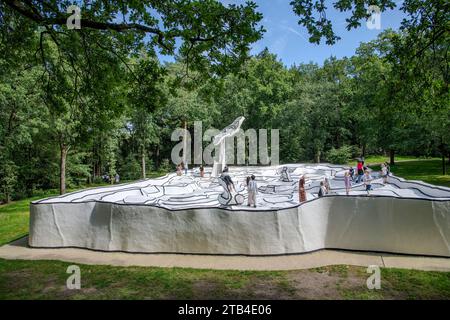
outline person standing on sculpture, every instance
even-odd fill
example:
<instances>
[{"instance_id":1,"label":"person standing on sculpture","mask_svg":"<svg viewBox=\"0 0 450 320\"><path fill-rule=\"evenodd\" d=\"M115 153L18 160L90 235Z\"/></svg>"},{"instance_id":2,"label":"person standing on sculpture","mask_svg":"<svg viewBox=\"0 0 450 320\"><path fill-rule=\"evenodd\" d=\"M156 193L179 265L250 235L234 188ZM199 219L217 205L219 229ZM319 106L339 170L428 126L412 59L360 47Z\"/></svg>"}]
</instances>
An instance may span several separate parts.
<instances>
[{"instance_id":1,"label":"person standing on sculpture","mask_svg":"<svg viewBox=\"0 0 450 320\"><path fill-rule=\"evenodd\" d=\"M329 179L326 176L324 179L324 186L326 190L326 194L328 194L331 190Z\"/></svg>"},{"instance_id":2,"label":"person standing on sculpture","mask_svg":"<svg viewBox=\"0 0 450 320\"><path fill-rule=\"evenodd\" d=\"M366 188L367 194L370 195L370 190L372 190L372 176L371 176L369 171L367 169L363 178L364 186L365 184Z\"/></svg>"},{"instance_id":3,"label":"person standing on sculpture","mask_svg":"<svg viewBox=\"0 0 450 320\"><path fill-rule=\"evenodd\" d=\"M357 168L357 179L356 183L360 183L362 181L364 174L363 163L362 161L358 161Z\"/></svg>"},{"instance_id":4,"label":"person standing on sculpture","mask_svg":"<svg viewBox=\"0 0 450 320\"><path fill-rule=\"evenodd\" d=\"M256 203L257 185L254 175L252 175L248 183L248 206L252 206L252 204L255 209L256 207Z\"/></svg>"},{"instance_id":5,"label":"person standing on sculpture","mask_svg":"<svg viewBox=\"0 0 450 320\"><path fill-rule=\"evenodd\" d=\"M324 182L322 181L320 181L320 186L318 194L318 197L322 197L326 195L326 189L324 185Z\"/></svg>"},{"instance_id":6,"label":"person standing on sculpture","mask_svg":"<svg viewBox=\"0 0 450 320\"><path fill-rule=\"evenodd\" d=\"M299 181L299 202L303 202L306 201L305 183L305 178L306 177L302 176Z\"/></svg>"},{"instance_id":7,"label":"person standing on sculpture","mask_svg":"<svg viewBox=\"0 0 450 320\"><path fill-rule=\"evenodd\" d=\"M383 163L381 166L381 176L383 179L383 184L386 184L387 182L388 170L385 164Z\"/></svg>"},{"instance_id":8,"label":"person standing on sculpture","mask_svg":"<svg viewBox=\"0 0 450 320\"><path fill-rule=\"evenodd\" d=\"M352 181L349 171L346 171L344 175L344 181L346 190L346 194L348 197L351 187L351 179Z\"/></svg>"},{"instance_id":9,"label":"person standing on sculpture","mask_svg":"<svg viewBox=\"0 0 450 320\"><path fill-rule=\"evenodd\" d=\"M351 179L351 181L354 181L354 171L353 167L350 167L349 171L349 175Z\"/></svg>"},{"instance_id":10,"label":"person standing on sculpture","mask_svg":"<svg viewBox=\"0 0 450 320\"><path fill-rule=\"evenodd\" d=\"M225 167L223 170L221 177L225 182L229 191L232 192L236 192L235 189L234 183L231 178L228 172L229 171L228 167Z\"/></svg>"},{"instance_id":11,"label":"person standing on sculpture","mask_svg":"<svg viewBox=\"0 0 450 320\"><path fill-rule=\"evenodd\" d=\"M389 176L391 174L390 167L389 163L387 162L385 162L385 164L387 171L387 176Z\"/></svg>"}]
</instances>

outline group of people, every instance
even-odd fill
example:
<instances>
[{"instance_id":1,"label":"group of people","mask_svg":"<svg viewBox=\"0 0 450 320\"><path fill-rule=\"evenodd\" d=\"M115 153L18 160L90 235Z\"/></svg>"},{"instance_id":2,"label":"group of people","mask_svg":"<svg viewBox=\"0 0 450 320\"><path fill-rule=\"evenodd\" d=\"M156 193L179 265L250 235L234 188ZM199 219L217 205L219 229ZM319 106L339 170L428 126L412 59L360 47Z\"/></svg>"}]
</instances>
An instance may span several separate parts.
<instances>
[{"instance_id":1,"label":"group of people","mask_svg":"<svg viewBox=\"0 0 450 320\"><path fill-rule=\"evenodd\" d=\"M344 182L346 191L346 195L349 195L353 182L359 183L363 182L365 186L365 190L369 195L372 188L372 183L373 179L368 168L364 164L364 159L360 159L357 164L356 169L356 177L354 168L351 168L344 173ZM247 206L252 206L256 208L256 195L258 192L256 177L253 175L246 177L246 186L248 193L248 201ZM224 167L221 177L225 182L230 193L237 193L233 182L228 172L228 167ZM323 197L331 192L330 180L326 176L320 183L320 187L318 193L318 197ZM302 176L299 180L299 201L302 202L306 201L305 180L305 176ZM390 171L389 164L386 162L381 165L381 176L383 179L383 184L386 184ZM187 166L182 161L177 167L177 175L182 175L183 171L187 174ZM289 182L290 178L287 167L284 167L281 175L281 180ZM204 167L200 165L200 177L204 177ZM118 175L116 175L117 179L118 182Z\"/></svg>"},{"instance_id":2,"label":"group of people","mask_svg":"<svg viewBox=\"0 0 450 320\"><path fill-rule=\"evenodd\" d=\"M357 183L361 182L361 180L364 184L366 189L366 191L369 195L372 188L372 181L373 179L368 168L367 170L366 168L360 178L359 173L358 176ZM344 182L346 191L346 195L349 195L351 188L353 180L350 173L350 170L345 172L344 177Z\"/></svg>"},{"instance_id":3,"label":"group of people","mask_svg":"<svg viewBox=\"0 0 450 320\"><path fill-rule=\"evenodd\" d=\"M318 194L319 197L322 197L329 193L330 193L331 189L330 185L329 180L326 176L320 183L320 186Z\"/></svg>"},{"instance_id":4,"label":"group of people","mask_svg":"<svg viewBox=\"0 0 450 320\"><path fill-rule=\"evenodd\" d=\"M188 167L187 163L185 166L184 162L182 162L176 166L176 172L177 176L182 176L184 171L185 176L186 175L188 174ZM199 173L201 178L203 178L205 175L205 171L203 166L201 165L199 168Z\"/></svg>"},{"instance_id":5,"label":"group of people","mask_svg":"<svg viewBox=\"0 0 450 320\"><path fill-rule=\"evenodd\" d=\"M186 163L185 165L183 161L181 163L176 166L176 172L177 176L181 176L183 174L183 170L186 175L187 175L188 171L188 166Z\"/></svg>"},{"instance_id":6,"label":"group of people","mask_svg":"<svg viewBox=\"0 0 450 320\"><path fill-rule=\"evenodd\" d=\"M330 193L331 189L330 183L328 178L326 177L320 182L320 186L318 194L319 197L322 197ZM305 182L306 180L304 175L300 177L299 182L299 201L302 202L307 201L305 187Z\"/></svg>"},{"instance_id":7,"label":"group of people","mask_svg":"<svg viewBox=\"0 0 450 320\"><path fill-rule=\"evenodd\" d=\"M363 182L365 186L367 194L369 194L372 189L372 184L373 178L370 173L368 167L364 166L364 160L360 160L362 161L358 161L357 168L357 178L354 177L354 169L352 168L345 172L344 179L345 186L346 190L346 193L348 196L353 182L356 180L356 184L357 183ZM383 184L386 184L390 173L390 168L388 162L381 163L381 176L383 180Z\"/></svg>"},{"instance_id":8,"label":"group of people","mask_svg":"<svg viewBox=\"0 0 450 320\"><path fill-rule=\"evenodd\" d=\"M251 175L246 177L246 186L248 193L248 201L247 206L252 206L256 209L256 195L258 192L258 188L255 175ZM228 189L228 190L231 194L236 193L236 191L234 183L228 171L228 167L225 167L222 172L221 177L221 178L225 183Z\"/></svg>"},{"instance_id":9,"label":"group of people","mask_svg":"<svg viewBox=\"0 0 450 320\"><path fill-rule=\"evenodd\" d=\"M109 176L111 175L105 173L102 177L102 180L107 183L113 184L114 183L116 184L120 182L120 177L118 173L117 173L113 176L114 175Z\"/></svg>"}]
</instances>

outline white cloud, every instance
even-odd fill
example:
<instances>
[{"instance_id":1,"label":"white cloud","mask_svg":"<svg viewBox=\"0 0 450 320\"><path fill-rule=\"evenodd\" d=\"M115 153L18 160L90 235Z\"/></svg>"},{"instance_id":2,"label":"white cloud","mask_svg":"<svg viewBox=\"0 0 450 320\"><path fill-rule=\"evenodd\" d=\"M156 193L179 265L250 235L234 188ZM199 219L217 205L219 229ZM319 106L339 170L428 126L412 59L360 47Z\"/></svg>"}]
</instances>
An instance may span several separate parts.
<instances>
[{"instance_id":1,"label":"white cloud","mask_svg":"<svg viewBox=\"0 0 450 320\"><path fill-rule=\"evenodd\" d=\"M280 26L282 29L287 30L292 33L302 38L303 40L308 41L304 35L299 31L291 27L284 26Z\"/></svg>"}]
</instances>

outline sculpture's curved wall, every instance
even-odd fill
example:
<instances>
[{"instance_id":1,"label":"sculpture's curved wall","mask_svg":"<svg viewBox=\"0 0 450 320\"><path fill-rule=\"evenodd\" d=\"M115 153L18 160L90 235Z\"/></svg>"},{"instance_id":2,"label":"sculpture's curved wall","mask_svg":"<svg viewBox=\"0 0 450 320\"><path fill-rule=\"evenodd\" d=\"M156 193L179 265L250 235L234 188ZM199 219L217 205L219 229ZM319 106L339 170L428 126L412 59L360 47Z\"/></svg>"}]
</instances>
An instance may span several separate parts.
<instances>
[{"instance_id":1,"label":"sculpture's curved wall","mask_svg":"<svg viewBox=\"0 0 450 320\"><path fill-rule=\"evenodd\" d=\"M376 251L411 254L450 256L450 201L382 196L346 196L336 195L312 200L297 206L285 209L257 211L251 210L230 210L219 208L206 208L174 210L145 205L134 205L95 201L64 203L31 203L31 211L29 245L33 247L79 247L111 251L222 254L264 255L301 253L326 248ZM397 183L409 183L398 179Z\"/></svg>"}]
</instances>

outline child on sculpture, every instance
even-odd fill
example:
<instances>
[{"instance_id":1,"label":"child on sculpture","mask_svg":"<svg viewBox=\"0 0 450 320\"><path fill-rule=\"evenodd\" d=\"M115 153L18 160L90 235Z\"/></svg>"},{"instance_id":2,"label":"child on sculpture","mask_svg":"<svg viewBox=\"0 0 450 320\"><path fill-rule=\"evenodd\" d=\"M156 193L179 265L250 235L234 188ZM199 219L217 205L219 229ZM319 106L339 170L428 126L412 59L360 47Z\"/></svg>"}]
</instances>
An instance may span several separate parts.
<instances>
[{"instance_id":1,"label":"child on sculpture","mask_svg":"<svg viewBox=\"0 0 450 320\"><path fill-rule=\"evenodd\" d=\"M363 179L364 185L366 186L366 190L368 195L370 195L370 192L368 191L372 190L372 184L371 184L373 179L368 170L366 170Z\"/></svg>"},{"instance_id":2,"label":"child on sculpture","mask_svg":"<svg viewBox=\"0 0 450 320\"><path fill-rule=\"evenodd\" d=\"M318 192L318 197L322 197L326 195L326 189L324 185L324 183L322 180L320 183L319 194Z\"/></svg>"},{"instance_id":3,"label":"child on sculpture","mask_svg":"<svg viewBox=\"0 0 450 320\"><path fill-rule=\"evenodd\" d=\"M324 186L326 190L326 194L330 193L331 189L330 183L328 178L326 176L324 179Z\"/></svg>"},{"instance_id":4,"label":"child on sculpture","mask_svg":"<svg viewBox=\"0 0 450 320\"><path fill-rule=\"evenodd\" d=\"M388 171L386 164L383 163L381 166L381 176L383 179L383 184L386 184L387 183Z\"/></svg>"},{"instance_id":5,"label":"child on sculpture","mask_svg":"<svg viewBox=\"0 0 450 320\"><path fill-rule=\"evenodd\" d=\"M350 195L349 194L351 187L351 179L352 181L350 174L350 172L348 171L346 171L344 176L344 180L346 191L346 195Z\"/></svg>"},{"instance_id":6,"label":"child on sculpture","mask_svg":"<svg viewBox=\"0 0 450 320\"><path fill-rule=\"evenodd\" d=\"M232 192L236 192L235 189L234 183L231 178L228 172L229 171L228 167L225 167L222 172L221 178L224 180L226 184L229 191Z\"/></svg>"}]
</instances>

